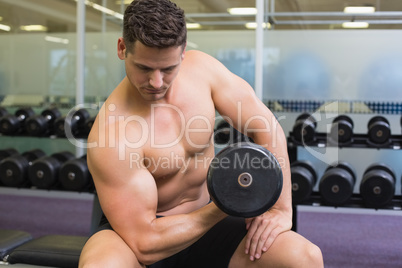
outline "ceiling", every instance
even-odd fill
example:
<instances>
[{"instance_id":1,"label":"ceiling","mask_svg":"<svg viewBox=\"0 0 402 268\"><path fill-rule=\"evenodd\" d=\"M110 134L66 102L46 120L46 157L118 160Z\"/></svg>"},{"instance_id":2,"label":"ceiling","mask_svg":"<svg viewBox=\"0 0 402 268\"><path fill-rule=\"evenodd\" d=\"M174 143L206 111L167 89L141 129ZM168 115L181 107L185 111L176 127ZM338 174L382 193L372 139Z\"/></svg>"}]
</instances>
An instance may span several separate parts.
<instances>
[{"instance_id":1,"label":"ceiling","mask_svg":"<svg viewBox=\"0 0 402 268\"><path fill-rule=\"evenodd\" d=\"M271 22L271 29L340 29L342 21L369 21L369 29L402 29L402 0L396 0L264 0L265 6L265 20ZM0 24L11 27L9 31L0 30L0 34L20 33L27 32L20 29L20 25L44 25L47 32L76 32L76 0L0 0ZM185 10L189 22L201 23L201 29L208 30L231 30L246 29L244 23L255 20L255 16L228 16L227 7L255 7L256 0L172 0ZM93 4L105 6L109 9L122 14L125 7L120 0L89 0L92 4L86 8L86 30L94 32L99 31L121 31L121 20L109 15L102 15L103 13L93 8ZM349 5L354 6L368 5L376 7L375 15L346 15L342 13L344 7Z\"/></svg>"}]
</instances>

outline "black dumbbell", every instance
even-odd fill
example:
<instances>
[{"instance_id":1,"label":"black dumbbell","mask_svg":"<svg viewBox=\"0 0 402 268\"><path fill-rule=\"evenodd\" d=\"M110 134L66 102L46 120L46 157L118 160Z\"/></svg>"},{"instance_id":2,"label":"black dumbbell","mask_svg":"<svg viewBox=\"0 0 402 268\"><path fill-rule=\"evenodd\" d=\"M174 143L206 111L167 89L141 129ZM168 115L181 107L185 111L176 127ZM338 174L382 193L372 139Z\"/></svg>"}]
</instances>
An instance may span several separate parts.
<instances>
[{"instance_id":1,"label":"black dumbbell","mask_svg":"<svg viewBox=\"0 0 402 268\"><path fill-rule=\"evenodd\" d=\"M81 135L84 136L88 136L91 130L93 125L96 118L97 117L92 117L88 119L87 119L82 129Z\"/></svg>"},{"instance_id":2,"label":"black dumbbell","mask_svg":"<svg viewBox=\"0 0 402 268\"><path fill-rule=\"evenodd\" d=\"M317 180L317 176L315 170L310 162L306 161L297 161L291 164L291 169L292 191L292 200L294 204L300 203L310 197Z\"/></svg>"},{"instance_id":3,"label":"black dumbbell","mask_svg":"<svg viewBox=\"0 0 402 268\"><path fill-rule=\"evenodd\" d=\"M40 115L33 116L27 119L26 124L26 131L29 135L34 136L38 136L51 135L54 131L54 122L57 118L61 117L61 113L60 112L57 108L53 107L53 108L46 109L42 111Z\"/></svg>"},{"instance_id":4,"label":"black dumbbell","mask_svg":"<svg viewBox=\"0 0 402 268\"><path fill-rule=\"evenodd\" d=\"M384 164L380 163L371 165L365 170L363 177L360 184L360 194L366 206L374 208L380 208L386 205L391 201L394 196L395 192L395 187L396 179L395 174L391 168Z\"/></svg>"},{"instance_id":5,"label":"black dumbbell","mask_svg":"<svg viewBox=\"0 0 402 268\"><path fill-rule=\"evenodd\" d=\"M293 127L292 134L292 135L297 142L306 143L313 141L315 139L315 135L317 124L317 122L315 118L311 115L307 113L303 113L297 117Z\"/></svg>"},{"instance_id":6,"label":"black dumbbell","mask_svg":"<svg viewBox=\"0 0 402 268\"><path fill-rule=\"evenodd\" d=\"M0 161L2 161L2 160L11 156L19 154L17 153L19 152L15 149L13 148L8 148L0 150Z\"/></svg>"},{"instance_id":7,"label":"black dumbbell","mask_svg":"<svg viewBox=\"0 0 402 268\"><path fill-rule=\"evenodd\" d=\"M247 142L243 142L230 145L219 152L214 158L209 166L207 178L207 185L211 198L219 209L230 215L248 218L260 215L270 209L276 202L281 194L283 181L281 168L277 160L271 152L259 145Z\"/></svg>"},{"instance_id":8,"label":"black dumbbell","mask_svg":"<svg viewBox=\"0 0 402 268\"><path fill-rule=\"evenodd\" d=\"M7 109L3 108L5 107L0 107L0 118L8 114L8 113Z\"/></svg>"},{"instance_id":9,"label":"black dumbbell","mask_svg":"<svg viewBox=\"0 0 402 268\"><path fill-rule=\"evenodd\" d=\"M0 179L5 186L16 187L23 187L29 185L28 174L28 170L33 161L46 155L42 150L36 149L25 152L22 154L13 155L5 159L0 162Z\"/></svg>"},{"instance_id":10,"label":"black dumbbell","mask_svg":"<svg viewBox=\"0 0 402 268\"><path fill-rule=\"evenodd\" d=\"M344 115L340 115L335 118L332 123L330 133L331 140L337 143L347 143L352 141L354 124L352 120L349 116Z\"/></svg>"},{"instance_id":11,"label":"black dumbbell","mask_svg":"<svg viewBox=\"0 0 402 268\"><path fill-rule=\"evenodd\" d=\"M355 172L351 165L346 162L342 161L329 166L326 170L320 180L319 187L319 191L323 199L327 204L335 206L339 206L344 204L351 198L356 180Z\"/></svg>"},{"instance_id":12,"label":"black dumbbell","mask_svg":"<svg viewBox=\"0 0 402 268\"><path fill-rule=\"evenodd\" d=\"M93 180L88 168L87 163L86 155L82 156L83 157L73 159L68 161L63 164L60 170L59 177L60 182L63 189L71 191L87 191L93 188Z\"/></svg>"},{"instance_id":13,"label":"black dumbbell","mask_svg":"<svg viewBox=\"0 0 402 268\"><path fill-rule=\"evenodd\" d=\"M35 113L34 113L33 109L28 107L29 108L21 108L16 111L14 115L10 114L8 114L0 118L0 133L7 135L17 134L20 133L24 132L25 129L24 125L27 119L28 118L34 116Z\"/></svg>"},{"instance_id":14,"label":"black dumbbell","mask_svg":"<svg viewBox=\"0 0 402 268\"><path fill-rule=\"evenodd\" d=\"M372 118L371 118L369 122L368 123L368 135L369 139L372 143L379 144L383 144L389 141L391 134L391 130L389 122L385 117L381 116L376 116Z\"/></svg>"},{"instance_id":15,"label":"black dumbbell","mask_svg":"<svg viewBox=\"0 0 402 268\"><path fill-rule=\"evenodd\" d=\"M8 148L0 150L0 164L2 160L14 155L17 155L18 153L18 151L13 148ZM0 185L2 185L2 182L0 178Z\"/></svg>"},{"instance_id":16,"label":"black dumbbell","mask_svg":"<svg viewBox=\"0 0 402 268\"><path fill-rule=\"evenodd\" d=\"M221 120L217 125L215 130L214 133L214 140L216 144L221 144L219 145L226 144L231 144L240 142L245 141L247 140L245 135L238 131L230 125L227 121L223 120Z\"/></svg>"},{"instance_id":17,"label":"black dumbbell","mask_svg":"<svg viewBox=\"0 0 402 268\"><path fill-rule=\"evenodd\" d=\"M39 189L50 189L53 187L55 187L59 180L58 179L60 169L63 163L76 157L72 153L67 151L64 151L53 154L49 156L45 156L34 161L32 163L28 170L28 177L31 183L31 185Z\"/></svg>"},{"instance_id":18,"label":"black dumbbell","mask_svg":"<svg viewBox=\"0 0 402 268\"><path fill-rule=\"evenodd\" d=\"M89 118L90 116L89 112L85 109L79 109L71 112L71 116L62 117L57 119L56 118L54 125L55 135L59 137L65 137L66 135L66 126L68 130L74 136L79 135L86 122Z\"/></svg>"}]
</instances>

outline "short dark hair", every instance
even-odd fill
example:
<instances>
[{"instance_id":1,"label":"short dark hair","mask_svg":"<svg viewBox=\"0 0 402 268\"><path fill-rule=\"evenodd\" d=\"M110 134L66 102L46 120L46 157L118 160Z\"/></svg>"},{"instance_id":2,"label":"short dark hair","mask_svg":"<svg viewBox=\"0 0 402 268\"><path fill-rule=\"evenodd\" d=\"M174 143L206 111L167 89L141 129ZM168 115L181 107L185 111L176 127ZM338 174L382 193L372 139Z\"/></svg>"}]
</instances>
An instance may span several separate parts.
<instances>
[{"instance_id":1,"label":"short dark hair","mask_svg":"<svg viewBox=\"0 0 402 268\"><path fill-rule=\"evenodd\" d=\"M187 32L184 11L175 4L169 0L134 0L126 9L124 14L123 37L127 48L126 52L133 52L134 44L137 40L148 47L166 48L176 46L185 46L187 37Z\"/></svg>"}]
</instances>

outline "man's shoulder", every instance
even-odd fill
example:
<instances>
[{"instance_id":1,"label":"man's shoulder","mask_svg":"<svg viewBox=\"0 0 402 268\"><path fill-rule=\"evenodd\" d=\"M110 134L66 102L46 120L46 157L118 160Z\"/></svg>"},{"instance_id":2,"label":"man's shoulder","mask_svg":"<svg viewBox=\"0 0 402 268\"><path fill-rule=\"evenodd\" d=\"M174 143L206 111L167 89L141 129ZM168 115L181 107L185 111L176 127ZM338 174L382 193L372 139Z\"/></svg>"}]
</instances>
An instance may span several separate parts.
<instances>
[{"instance_id":1,"label":"man's shoulder","mask_svg":"<svg viewBox=\"0 0 402 268\"><path fill-rule=\"evenodd\" d=\"M210 55L202 51L198 50L187 50L186 53L186 58L188 58L196 60L197 62L204 61L204 60L207 61L214 60L214 58Z\"/></svg>"}]
</instances>

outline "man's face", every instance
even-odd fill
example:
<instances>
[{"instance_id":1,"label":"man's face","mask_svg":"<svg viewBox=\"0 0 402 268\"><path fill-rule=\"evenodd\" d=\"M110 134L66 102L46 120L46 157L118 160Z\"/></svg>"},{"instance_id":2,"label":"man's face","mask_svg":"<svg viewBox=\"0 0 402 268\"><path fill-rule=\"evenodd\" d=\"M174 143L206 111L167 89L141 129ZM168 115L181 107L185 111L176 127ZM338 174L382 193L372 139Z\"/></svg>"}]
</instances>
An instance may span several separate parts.
<instances>
[{"instance_id":1,"label":"man's face","mask_svg":"<svg viewBox=\"0 0 402 268\"><path fill-rule=\"evenodd\" d=\"M158 48L148 47L139 42L136 42L132 53L123 53L128 56L124 57L125 63L126 73L129 80L142 96L144 100L151 101L155 101L163 98L172 84L179 71L185 53L182 47Z\"/></svg>"}]
</instances>

